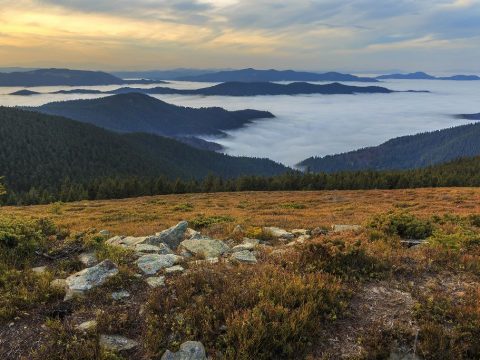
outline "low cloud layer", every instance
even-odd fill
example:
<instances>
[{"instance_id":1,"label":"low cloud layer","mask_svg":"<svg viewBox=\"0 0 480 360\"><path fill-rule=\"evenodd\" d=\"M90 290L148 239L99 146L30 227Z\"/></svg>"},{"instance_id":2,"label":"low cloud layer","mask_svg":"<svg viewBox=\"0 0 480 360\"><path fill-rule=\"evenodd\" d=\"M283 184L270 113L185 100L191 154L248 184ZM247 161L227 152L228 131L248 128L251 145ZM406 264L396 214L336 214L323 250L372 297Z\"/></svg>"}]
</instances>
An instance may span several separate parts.
<instances>
[{"instance_id":1,"label":"low cloud layer","mask_svg":"<svg viewBox=\"0 0 480 360\"><path fill-rule=\"evenodd\" d=\"M441 71L460 70L475 72L480 71L477 60L480 54L480 0L382 0L347 0L343 1L325 0L147 0L0 0L2 30L0 34L0 65L95 67L109 69L132 68L201 67L270 67L320 70L339 69L363 71L396 69Z\"/></svg>"}]
</instances>

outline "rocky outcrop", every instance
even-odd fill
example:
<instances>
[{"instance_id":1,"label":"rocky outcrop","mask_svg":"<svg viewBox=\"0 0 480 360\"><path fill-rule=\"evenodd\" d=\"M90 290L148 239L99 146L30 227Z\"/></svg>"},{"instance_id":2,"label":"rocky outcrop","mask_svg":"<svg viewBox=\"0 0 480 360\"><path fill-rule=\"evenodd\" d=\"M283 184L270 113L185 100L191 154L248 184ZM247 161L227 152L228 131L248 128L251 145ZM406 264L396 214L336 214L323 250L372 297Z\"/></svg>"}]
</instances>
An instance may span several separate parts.
<instances>
[{"instance_id":1,"label":"rocky outcrop","mask_svg":"<svg viewBox=\"0 0 480 360\"><path fill-rule=\"evenodd\" d=\"M258 262L253 252L247 250L243 250L243 251L234 252L231 257L232 259L242 263L254 264Z\"/></svg>"},{"instance_id":2,"label":"rocky outcrop","mask_svg":"<svg viewBox=\"0 0 480 360\"><path fill-rule=\"evenodd\" d=\"M70 276L66 280L66 286L67 290L66 299L69 299L76 295L83 295L87 291L101 285L110 278L118 274L118 269L116 265L109 260L104 260L104 261L95 266L85 269Z\"/></svg>"},{"instance_id":3,"label":"rocky outcrop","mask_svg":"<svg viewBox=\"0 0 480 360\"><path fill-rule=\"evenodd\" d=\"M179 351L175 353L167 350L162 357L161 360L207 360L205 349L202 343L194 341L188 341L181 344Z\"/></svg>"}]
</instances>

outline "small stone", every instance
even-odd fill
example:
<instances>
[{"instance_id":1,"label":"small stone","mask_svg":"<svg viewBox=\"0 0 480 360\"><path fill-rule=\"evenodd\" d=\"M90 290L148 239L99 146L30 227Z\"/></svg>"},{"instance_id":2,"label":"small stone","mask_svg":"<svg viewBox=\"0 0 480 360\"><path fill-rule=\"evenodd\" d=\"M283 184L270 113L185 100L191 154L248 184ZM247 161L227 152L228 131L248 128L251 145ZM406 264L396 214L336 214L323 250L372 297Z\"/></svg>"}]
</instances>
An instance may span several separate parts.
<instances>
[{"instance_id":1,"label":"small stone","mask_svg":"<svg viewBox=\"0 0 480 360\"><path fill-rule=\"evenodd\" d=\"M91 320L82 323L75 327L76 330L79 331L84 332L88 332L94 330L97 326L98 325L96 320Z\"/></svg>"},{"instance_id":2,"label":"small stone","mask_svg":"<svg viewBox=\"0 0 480 360\"><path fill-rule=\"evenodd\" d=\"M255 256L252 252L247 250L242 250L244 251L241 251L233 253L231 258L237 261L244 263L254 264L257 263L257 260Z\"/></svg>"},{"instance_id":3,"label":"small stone","mask_svg":"<svg viewBox=\"0 0 480 360\"><path fill-rule=\"evenodd\" d=\"M196 265L201 265L214 264L219 263L219 258L217 257L213 258L209 258L204 260L197 260L192 263Z\"/></svg>"},{"instance_id":4,"label":"small stone","mask_svg":"<svg viewBox=\"0 0 480 360\"><path fill-rule=\"evenodd\" d=\"M119 335L100 335L100 346L108 350L115 351L122 351L129 350L138 346L138 343L135 341Z\"/></svg>"},{"instance_id":5,"label":"small stone","mask_svg":"<svg viewBox=\"0 0 480 360\"><path fill-rule=\"evenodd\" d=\"M90 253L83 253L78 256L78 260L84 265L88 267L90 267L96 265L98 262L97 256L92 252L88 252Z\"/></svg>"},{"instance_id":6,"label":"small stone","mask_svg":"<svg viewBox=\"0 0 480 360\"><path fill-rule=\"evenodd\" d=\"M123 247L124 248L133 248L138 244L142 243L146 241L147 237L137 237L127 236L129 237L121 236L116 236L111 238L106 241L106 244L113 246Z\"/></svg>"},{"instance_id":7,"label":"small stone","mask_svg":"<svg viewBox=\"0 0 480 360\"><path fill-rule=\"evenodd\" d=\"M38 274L42 274L46 272L47 268L46 266L41 266L39 267L35 267L31 269L34 273Z\"/></svg>"},{"instance_id":8,"label":"small stone","mask_svg":"<svg viewBox=\"0 0 480 360\"><path fill-rule=\"evenodd\" d=\"M184 239L189 239L201 233L191 228L187 228L184 234Z\"/></svg>"},{"instance_id":9,"label":"small stone","mask_svg":"<svg viewBox=\"0 0 480 360\"><path fill-rule=\"evenodd\" d=\"M205 349L202 343L194 341L188 341L181 344L180 348L178 352L174 353L168 350L164 354L160 360L207 360Z\"/></svg>"},{"instance_id":10,"label":"small stone","mask_svg":"<svg viewBox=\"0 0 480 360\"><path fill-rule=\"evenodd\" d=\"M117 301L130 297L130 293L127 291L123 290L121 291L115 292L111 294L111 297L115 300Z\"/></svg>"},{"instance_id":11,"label":"small stone","mask_svg":"<svg viewBox=\"0 0 480 360\"><path fill-rule=\"evenodd\" d=\"M145 280L150 287L153 288L157 288L165 285L165 276L161 276L157 277L150 277Z\"/></svg>"},{"instance_id":12,"label":"small stone","mask_svg":"<svg viewBox=\"0 0 480 360\"><path fill-rule=\"evenodd\" d=\"M165 269L165 273L167 274L171 274L179 272L183 272L185 269L180 265L176 265Z\"/></svg>"},{"instance_id":13,"label":"small stone","mask_svg":"<svg viewBox=\"0 0 480 360\"><path fill-rule=\"evenodd\" d=\"M253 250L258 246L259 242L259 240L255 239L251 239L245 238L242 244L234 246L232 249L232 252L236 252L246 250L252 251Z\"/></svg>"},{"instance_id":14,"label":"small stone","mask_svg":"<svg viewBox=\"0 0 480 360\"><path fill-rule=\"evenodd\" d=\"M245 231L243 227L240 225L236 225L232 233L233 236L239 236L243 235Z\"/></svg>"},{"instance_id":15,"label":"small stone","mask_svg":"<svg viewBox=\"0 0 480 360\"><path fill-rule=\"evenodd\" d=\"M137 260L137 265L144 273L148 275L152 275L156 274L160 270L166 268L171 267L179 262L183 258L173 254L160 255L162 254L147 254L149 255L144 255Z\"/></svg>"},{"instance_id":16,"label":"small stone","mask_svg":"<svg viewBox=\"0 0 480 360\"><path fill-rule=\"evenodd\" d=\"M100 230L99 233L99 235L107 237L108 236L110 236L110 231L108 230Z\"/></svg>"}]
</instances>

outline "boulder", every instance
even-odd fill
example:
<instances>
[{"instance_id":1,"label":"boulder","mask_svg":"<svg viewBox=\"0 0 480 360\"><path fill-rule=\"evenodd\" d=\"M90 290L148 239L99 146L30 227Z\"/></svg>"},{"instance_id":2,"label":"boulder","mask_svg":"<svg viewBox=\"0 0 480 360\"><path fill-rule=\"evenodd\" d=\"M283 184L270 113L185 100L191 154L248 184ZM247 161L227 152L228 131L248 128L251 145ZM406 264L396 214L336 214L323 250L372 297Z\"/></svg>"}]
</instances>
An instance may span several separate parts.
<instances>
[{"instance_id":1,"label":"boulder","mask_svg":"<svg viewBox=\"0 0 480 360\"><path fill-rule=\"evenodd\" d=\"M165 244L172 249L176 249L180 243L184 239L184 235L188 227L188 222L183 221L168 229L158 233L154 236L150 237L144 242L151 245L157 245L161 243Z\"/></svg>"},{"instance_id":2,"label":"boulder","mask_svg":"<svg viewBox=\"0 0 480 360\"><path fill-rule=\"evenodd\" d=\"M166 285L165 284L165 276L161 276L157 277L150 277L146 279L147 284L152 288L155 288Z\"/></svg>"},{"instance_id":3,"label":"boulder","mask_svg":"<svg viewBox=\"0 0 480 360\"><path fill-rule=\"evenodd\" d=\"M187 228L184 234L184 239L189 239L201 233L191 228Z\"/></svg>"},{"instance_id":4,"label":"boulder","mask_svg":"<svg viewBox=\"0 0 480 360\"><path fill-rule=\"evenodd\" d=\"M281 239L285 239L287 240L292 239L296 236L295 235L283 229L276 227L264 227L263 230L265 233L275 238Z\"/></svg>"},{"instance_id":5,"label":"boulder","mask_svg":"<svg viewBox=\"0 0 480 360\"><path fill-rule=\"evenodd\" d=\"M245 238L242 244L237 245L232 248L232 252L236 252L246 250L252 251L253 250L258 246L259 242L259 240L255 239L251 239Z\"/></svg>"},{"instance_id":6,"label":"boulder","mask_svg":"<svg viewBox=\"0 0 480 360\"><path fill-rule=\"evenodd\" d=\"M187 341L180 345L180 348L178 352L174 353L168 350L164 354L160 360L207 360L205 349L202 343L194 341Z\"/></svg>"},{"instance_id":7,"label":"boulder","mask_svg":"<svg viewBox=\"0 0 480 360\"><path fill-rule=\"evenodd\" d=\"M110 231L108 230L100 230L99 233L99 235L103 236L107 237L105 236L110 236Z\"/></svg>"},{"instance_id":8,"label":"boulder","mask_svg":"<svg viewBox=\"0 0 480 360\"><path fill-rule=\"evenodd\" d=\"M66 300L76 295L81 295L93 288L101 285L110 278L118 274L118 269L116 265L109 260L104 260L104 261L95 266L87 268L68 277L66 280L67 293L65 298Z\"/></svg>"},{"instance_id":9,"label":"boulder","mask_svg":"<svg viewBox=\"0 0 480 360\"><path fill-rule=\"evenodd\" d=\"M234 252L231 257L232 259L242 263L246 263L253 264L257 263L257 260L253 252L246 250L242 250L244 251Z\"/></svg>"},{"instance_id":10,"label":"boulder","mask_svg":"<svg viewBox=\"0 0 480 360\"><path fill-rule=\"evenodd\" d=\"M180 244L182 248L186 250L195 255L202 256L206 258L215 258L220 256L224 254L231 249L222 241L205 237L198 240L185 240Z\"/></svg>"},{"instance_id":11,"label":"boulder","mask_svg":"<svg viewBox=\"0 0 480 360\"><path fill-rule=\"evenodd\" d=\"M98 262L97 256L96 256L94 252L90 252L86 253L82 253L78 255L78 260L84 265L88 267L91 267L97 264Z\"/></svg>"},{"instance_id":12,"label":"boulder","mask_svg":"<svg viewBox=\"0 0 480 360\"><path fill-rule=\"evenodd\" d=\"M181 261L182 257L172 254L168 254L164 255L160 254L148 254L140 257L137 261L137 265L144 273L148 275L152 275L156 274L160 270L166 268L171 267Z\"/></svg>"},{"instance_id":13,"label":"boulder","mask_svg":"<svg viewBox=\"0 0 480 360\"><path fill-rule=\"evenodd\" d=\"M138 343L135 341L119 335L100 335L99 343L101 347L107 350L114 351L122 351L129 350L138 346Z\"/></svg>"}]
</instances>

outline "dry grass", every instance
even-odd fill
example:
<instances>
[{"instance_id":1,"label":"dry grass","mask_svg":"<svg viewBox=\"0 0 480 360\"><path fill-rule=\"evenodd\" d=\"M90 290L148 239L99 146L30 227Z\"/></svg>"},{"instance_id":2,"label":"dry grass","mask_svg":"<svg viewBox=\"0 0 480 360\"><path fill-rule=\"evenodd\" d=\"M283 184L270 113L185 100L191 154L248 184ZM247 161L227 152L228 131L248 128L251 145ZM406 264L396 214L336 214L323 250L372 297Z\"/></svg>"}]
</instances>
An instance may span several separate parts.
<instances>
[{"instance_id":1,"label":"dry grass","mask_svg":"<svg viewBox=\"0 0 480 360\"><path fill-rule=\"evenodd\" d=\"M268 225L290 228L328 226L335 224L362 224L374 215L394 209L403 209L421 217L429 217L434 214L454 213L458 216L480 212L480 188L437 188L433 189L350 191L281 192L253 192L202 194L170 195L119 200L97 201L85 201L73 203L22 207L0 207L0 215L10 214L37 218L50 217L59 225L74 231L82 232L89 228L108 229L117 234L139 235L150 234L166 228L179 221L214 216L227 216L234 219L231 225L263 226ZM301 204L301 206L288 206L284 204ZM188 204L188 211L184 211L185 204Z\"/></svg>"}]
</instances>

